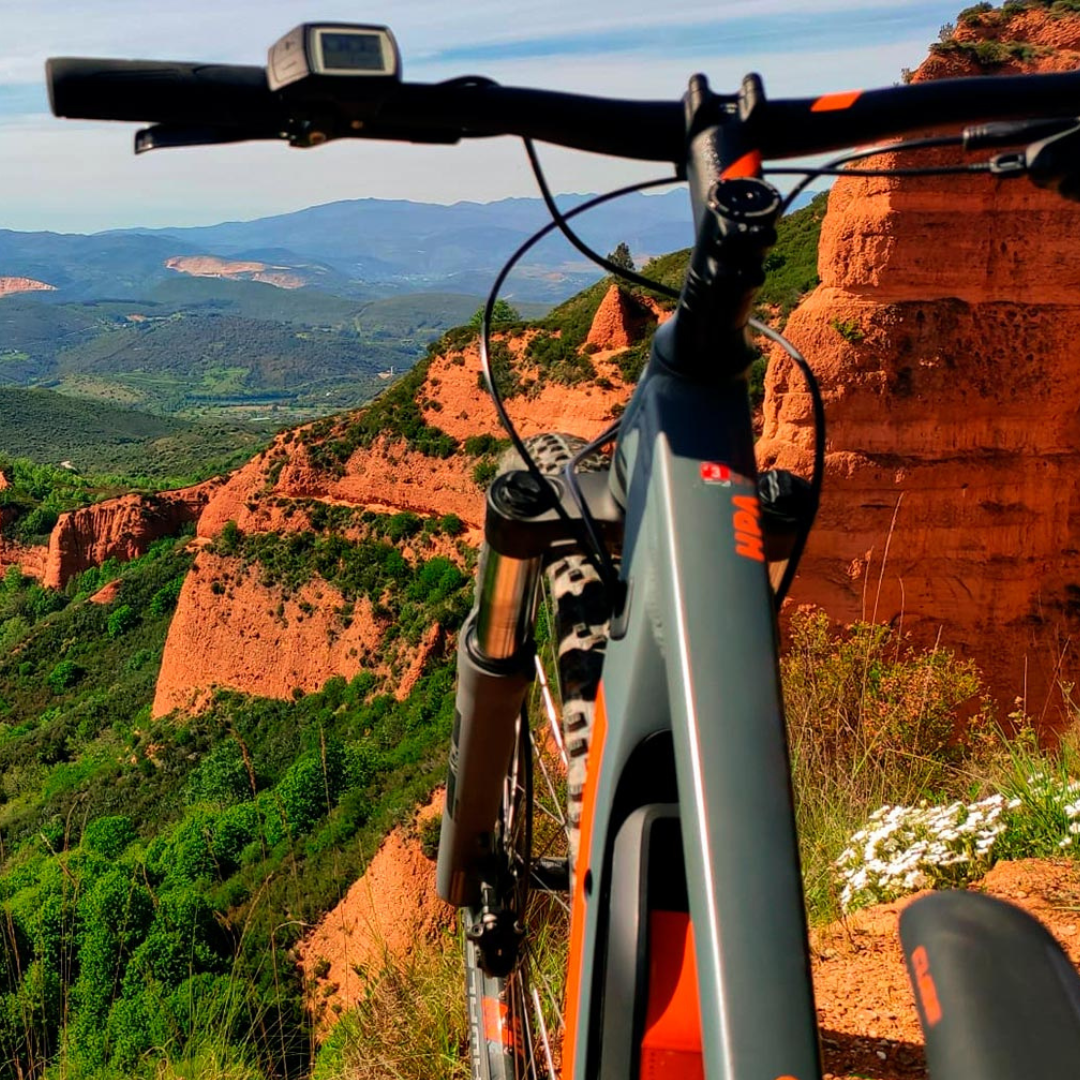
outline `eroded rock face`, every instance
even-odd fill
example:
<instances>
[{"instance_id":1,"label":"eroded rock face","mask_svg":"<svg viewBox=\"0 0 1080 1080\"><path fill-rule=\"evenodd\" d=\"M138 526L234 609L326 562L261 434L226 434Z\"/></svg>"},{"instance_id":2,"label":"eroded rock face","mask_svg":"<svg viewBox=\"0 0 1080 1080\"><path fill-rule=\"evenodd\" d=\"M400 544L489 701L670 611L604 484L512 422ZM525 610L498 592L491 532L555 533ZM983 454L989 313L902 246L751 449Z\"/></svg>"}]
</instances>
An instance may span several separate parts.
<instances>
[{"instance_id":1,"label":"eroded rock face","mask_svg":"<svg viewBox=\"0 0 1080 1080\"><path fill-rule=\"evenodd\" d=\"M1054 723L1064 706L1057 684L1077 674L1076 635L1080 622L1080 208L1018 181L966 178L840 179L831 194L820 246L820 286L791 317L786 333L810 359L822 385L828 421L827 475L820 515L792 595L797 603L815 602L841 622L872 617L902 624L923 645L943 644L977 660L1006 713L1020 696L1032 715ZM760 456L767 462L808 469L813 435L809 399L798 375L781 360L770 370ZM1029 12L994 32L1048 46L1080 40L1080 22ZM970 72L952 55L931 57L915 78ZM1061 54L1047 54L1024 67L1062 65Z\"/></svg>"},{"instance_id":2,"label":"eroded rock face","mask_svg":"<svg viewBox=\"0 0 1080 1080\"><path fill-rule=\"evenodd\" d=\"M428 804L418 810L416 822L409 828L398 826L387 836L360 879L353 884L343 899L298 943L297 952L307 991L306 1006L314 1019L317 1037L324 1038L340 1015L379 979L406 962L417 952L430 948L451 923L453 910L439 900L435 891L434 862L424 855L417 832L426 822L441 816L444 794L440 789Z\"/></svg>"},{"instance_id":3,"label":"eroded rock face","mask_svg":"<svg viewBox=\"0 0 1080 1080\"><path fill-rule=\"evenodd\" d=\"M647 311L632 297L614 284L609 289L596 312L587 337L587 343L599 349L625 349L641 339L651 314Z\"/></svg>"},{"instance_id":4,"label":"eroded rock face","mask_svg":"<svg viewBox=\"0 0 1080 1080\"><path fill-rule=\"evenodd\" d=\"M27 546L0 537L0 576L11 566L17 566L23 574L41 581L45 575L48 556L48 549L44 546Z\"/></svg>"},{"instance_id":5,"label":"eroded rock face","mask_svg":"<svg viewBox=\"0 0 1080 1080\"><path fill-rule=\"evenodd\" d=\"M283 601L280 590L262 583L256 569L245 570L238 560L203 549L197 553L195 564L185 581L168 634L153 707L155 717L177 708L196 712L208 699L208 692L217 687L239 689L262 696L287 698L297 689L307 692L319 690L332 675L352 676L379 667L374 651L386 626L378 622L366 597L357 603L347 626L337 615L346 602L339 592L321 581L307 584Z\"/></svg>"},{"instance_id":6,"label":"eroded rock face","mask_svg":"<svg viewBox=\"0 0 1080 1080\"><path fill-rule=\"evenodd\" d=\"M153 495L128 495L62 514L51 535L43 580L45 587L60 589L75 575L110 558L123 562L144 554L153 542L164 537L175 535L183 525L196 520L220 481L214 480L190 488Z\"/></svg>"},{"instance_id":7,"label":"eroded rock face","mask_svg":"<svg viewBox=\"0 0 1080 1080\"><path fill-rule=\"evenodd\" d=\"M229 260L214 256L204 255L200 256L178 256L167 259L165 264L167 268L183 274L199 277L207 277L254 281L273 285L280 288L295 289L310 284L304 275L287 266L275 266L255 261L243 261Z\"/></svg>"},{"instance_id":8,"label":"eroded rock face","mask_svg":"<svg viewBox=\"0 0 1080 1080\"><path fill-rule=\"evenodd\" d=\"M56 291L56 287L50 284L36 280L20 277L8 277L0 276L0 296L33 291Z\"/></svg>"},{"instance_id":9,"label":"eroded rock face","mask_svg":"<svg viewBox=\"0 0 1080 1080\"><path fill-rule=\"evenodd\" d=\"M381 644L384 627L358 604L347 633L333 613L345 602L332 588L320 584L321 595L301 598L315 611L304 613L293 597L281 605L280 590L259 585L255 568L243 574L240 560L201 550L181 594L164 651L153 714L203 705L210 687L224 687L254 694L287 697L295 687L314 691L334 674L350 678L362 670L393 674L400 691L419 676L426 654L443 646L436 626L415 653L400 656L397 669L390 665ZM471 475L479 458L460 451L444 459L427 456L390 434L352 452L337 470L320 464L305 429L280 435L269 448L231 476L212 496L197 522L197 541L207 547L232 520L243 534L288 533L312 528L312 515L323 508L343 507L389 514L408 511L427 518L455 514L465 527L460 539L478 545L484 509L483 491ZM574 386L538 382L524 355L531 331L506 342L531 390L507 401L509 411L522 436L554 429L591 437L605 428L630 392L612 358L620 350L600 350L589 358L604 387L590 383ZM501 435L493 406L478 385L479 354L475 344L433 359L415 397L425 421L464 443L469 436ZM455 543L443 537L441 549L429 547L422 554L459 558ZM337 438L350 422L347 415L324 438Z\"/></svg>"}]
</instances>

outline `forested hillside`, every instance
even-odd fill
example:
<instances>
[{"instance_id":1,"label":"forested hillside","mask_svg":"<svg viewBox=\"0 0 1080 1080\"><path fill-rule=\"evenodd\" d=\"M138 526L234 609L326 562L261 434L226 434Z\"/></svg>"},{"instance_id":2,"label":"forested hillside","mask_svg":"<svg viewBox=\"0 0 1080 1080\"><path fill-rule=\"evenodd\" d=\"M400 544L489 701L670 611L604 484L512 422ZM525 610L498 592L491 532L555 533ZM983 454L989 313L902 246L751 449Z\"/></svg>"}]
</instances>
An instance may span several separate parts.
<instances>
[{"instance_id":1,"label":"forested hillside","mask_svg":"<svg viewBox=\"0 0 1080 1080\"><path fill-rule=\"evenodd\" d=\"M280 424L364 403L385 387L380 373L406 371L443 330L470 317L480 302L477 297L437 294L359 302L309 290L284 290L264 283L176 277L155 288L144 300L58 303L53 294L14 295L0 299L0 385L55 389L73 397L130 406L165 415L276 419Z\"/></svg>"}]
</instances>

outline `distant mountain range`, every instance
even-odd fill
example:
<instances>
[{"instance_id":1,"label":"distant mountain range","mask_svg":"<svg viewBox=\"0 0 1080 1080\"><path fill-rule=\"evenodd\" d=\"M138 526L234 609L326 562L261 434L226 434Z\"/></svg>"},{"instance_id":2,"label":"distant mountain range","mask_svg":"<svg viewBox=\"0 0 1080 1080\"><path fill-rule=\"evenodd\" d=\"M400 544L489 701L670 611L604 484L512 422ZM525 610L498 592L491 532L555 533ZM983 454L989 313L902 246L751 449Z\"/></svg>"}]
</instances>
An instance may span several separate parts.
<instances>
[{"instance_id":1,"label":"distant mountain range","mask_svg":"<svg viewBox=\"0 0 1080 1080\"><path fill-rule=\"evenodd\" d=\"M539 198L439 205L367 199L333 203L275 217L196 228L112 231L89 235L0 230L0 388L51 390L95 403L90 408L119 407L184 419L281 425L363 404L384 387L391 376L407 371L444 330L469 321L508 256L549 220ZM584 215L580 234L603 255L625 242L638 262L690 245L692 232L685 190L660 195L633 195ZM594 283L601 272L558 237L548 237L529 253L503 293L526 319ZM27 452L35 429L73 433L82 429L65 415L47 423L40 418L62 404L51 397L9 398L0 414L0 451ZM564 210L586 196L561 196Z\"/></svg>"},{"instance_id":2,"label":"distant mountain range","mask_svg":"<svg viewBox=\"0 0 1080 1080\"><path fill-rule=\"evenodd\" d=\"M353 299L367 299L413 292L451 292L483 296L510 253L550 220L540 199L515 198L495 202L443 205L370 199L336 202L278 216L202 227L112 231L90 235L0 231L0 277L27 278L57 287L47 301L146 298L151 289L184 273L214 274L320 290ZM693 236L685 190L658 195L636 194L592 210L574 226L603 255L625 241L639 264L651 256L689 246ZM529 252L505 290L511 300L557 303L595 280L599 271L557 235L546 239ZM560 207L569 208L588 196L559 196ZM205 257L237 264L230 270Z\"/></svg>"}]
</instances>

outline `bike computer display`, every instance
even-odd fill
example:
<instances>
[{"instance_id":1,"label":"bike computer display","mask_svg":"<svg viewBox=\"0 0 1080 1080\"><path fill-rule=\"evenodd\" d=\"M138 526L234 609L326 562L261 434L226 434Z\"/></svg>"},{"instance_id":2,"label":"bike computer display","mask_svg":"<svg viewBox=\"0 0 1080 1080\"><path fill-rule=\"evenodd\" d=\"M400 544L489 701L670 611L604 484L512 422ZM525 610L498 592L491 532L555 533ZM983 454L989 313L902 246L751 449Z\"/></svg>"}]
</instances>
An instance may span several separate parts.
<instances>
[{"instance_id":1,"label":"bike computer display","mask_svg":"<svg viewBox=\"0 0 1080 1080\"><path fill-rule=\"evenodd\" d=\"M275 91L312 77L358 77L384 79L400 79L400 57L395 39L388 28L380 26L306 23L296 27L271 47L268 60L267 77L270 89Z\"/></svg>"}]
</instances>

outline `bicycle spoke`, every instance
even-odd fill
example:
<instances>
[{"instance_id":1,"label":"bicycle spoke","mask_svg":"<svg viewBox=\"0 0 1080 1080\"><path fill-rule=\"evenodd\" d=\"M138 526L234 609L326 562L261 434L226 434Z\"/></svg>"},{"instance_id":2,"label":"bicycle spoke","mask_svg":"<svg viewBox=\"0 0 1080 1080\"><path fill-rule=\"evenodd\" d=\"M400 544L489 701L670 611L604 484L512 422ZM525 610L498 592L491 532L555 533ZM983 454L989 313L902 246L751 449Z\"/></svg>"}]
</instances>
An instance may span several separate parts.
<instances>
[{"instance_id":1,"label":"bicycle spoke","mask_svg":"<svg viewBox=\"0 0 1080 1080\"><path fill-rule=\"evenodd\" d=\"M534 984L531 991L537 1023L540 1033L541 1045L543 1049L548 1071L549 1080L557 1080L547 1029L543 1016L543 1012L539 996Z\"/></svg>"},{"instance_id":2,"label":"bicycle spoke","mask_svg":"<svg viewBox=\"0 0 1080 1080\"><path fill-rule=\"evenodd\" d=\"M544 666L538 654L534 658L539 690L553 740L565 767L567 757L558 712L549 687Z\"/></svg>"},{"instance_id":3,"label":"bicycle spoke","mask_svg":"<svg viewBox=\"0 0 1080 1080\"><path fill-rule=\"evenodd\" d=\"M563 801L558 795L549 770L542 756L537 754L536 763L539 768L551 799L551 806L555 808L553 816L557 816L558 822L565 828L567 824L565 815L562 809Z\"/></svg>"}]
</instances>

